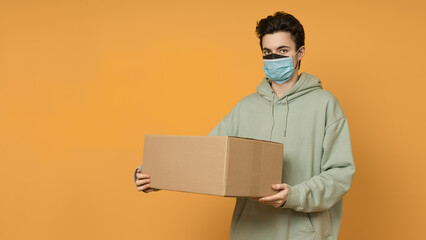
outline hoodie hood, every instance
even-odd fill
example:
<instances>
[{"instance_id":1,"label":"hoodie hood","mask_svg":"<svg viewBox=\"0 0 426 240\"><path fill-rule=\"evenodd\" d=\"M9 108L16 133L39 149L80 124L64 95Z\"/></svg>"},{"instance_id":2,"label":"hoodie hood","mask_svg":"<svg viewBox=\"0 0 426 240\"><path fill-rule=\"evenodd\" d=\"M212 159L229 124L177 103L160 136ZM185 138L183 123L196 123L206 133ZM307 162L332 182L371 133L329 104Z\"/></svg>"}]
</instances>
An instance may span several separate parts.
<instances>
[{"instance_id":1,"label":"hoodie hood","mask_svg":"<svg viewBox=\"0 0 426 240\"><path fill-rule=\"evenodd\" d=\"M300 75L298 80L294 86L279 98L276 95L271 85L271 81L264 77L261 82L256 89L258 94L263 98L268 101L271 105L272 123L270 135L270 140L272 137L272 133L274 126L275 121L274 116L275 116L274 112L275 104L285 104L286 110L284 130L284 137L286 137L287 125L288 117L290 109L289 107L289 103L302 96L310 92L318 89L322 89L321 81L313 75L303 72Z\"/></svg>"},{"instance_id":2,"label":"hoodie hood","mask_svg":"<svg viewBox=\"0 0 426 240\"><path fill-rule=\"evenodd\" d=\"M321 80L306 72L302 72L297 82L292 88L279 98L278 99L271 85L271 81L264 77L261 82L256 89L258 94L262 97L269 102L280 103L284 103L285 98L288 98L288 102L292 102L293 100L310 92L317 89L322 89Z\"/></svg>"}]
</instances>

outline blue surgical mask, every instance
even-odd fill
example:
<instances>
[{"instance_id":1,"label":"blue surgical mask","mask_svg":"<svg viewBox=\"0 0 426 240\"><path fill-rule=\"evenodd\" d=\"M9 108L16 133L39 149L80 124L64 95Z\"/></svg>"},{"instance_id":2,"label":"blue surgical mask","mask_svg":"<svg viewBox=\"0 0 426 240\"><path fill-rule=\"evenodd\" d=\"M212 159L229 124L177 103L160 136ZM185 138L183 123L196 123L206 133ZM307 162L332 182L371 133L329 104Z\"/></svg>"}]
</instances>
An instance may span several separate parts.
<instances>
[{"instance_id":1,"label":"blue surgical mask","mask_svg":"<svg viewBox=\"0 0 426 240\"><path fill-rule=\"evenodd\" d=\"M293 74L295 70L294 66L293 65L293 59L297 54L300 49L300 47L295 54L291 57L279 55L274 53L263 57L263 64L264 62L263 71L265 72L265 76L269 79L273 80L279 84L283 84L284 82L288 81Z\"/></svg>"}]
</instances>

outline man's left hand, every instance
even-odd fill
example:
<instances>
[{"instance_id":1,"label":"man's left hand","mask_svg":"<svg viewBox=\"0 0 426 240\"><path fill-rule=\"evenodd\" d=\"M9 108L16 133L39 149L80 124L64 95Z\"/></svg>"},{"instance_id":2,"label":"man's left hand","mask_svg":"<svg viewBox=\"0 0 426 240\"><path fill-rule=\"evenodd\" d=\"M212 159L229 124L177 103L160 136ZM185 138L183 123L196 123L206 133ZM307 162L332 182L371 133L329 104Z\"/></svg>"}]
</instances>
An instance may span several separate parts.
<instances>
[{"instance_id":1,"label":"man's left hand","mask_svg":"<svg viewBox=\"0 0 426 240\"><path fill-rule=\"evenodd\" d=\"M276 208L282 207L285 203L287 199L289 191L289 187L287 184L283 183L281 184L273 184L272 187L274 190L278 190L279 192L273 195L268 196L260 198L251 198L251 200L258 201L263 204L270 205Z\"/></svg>"}]
</instances>

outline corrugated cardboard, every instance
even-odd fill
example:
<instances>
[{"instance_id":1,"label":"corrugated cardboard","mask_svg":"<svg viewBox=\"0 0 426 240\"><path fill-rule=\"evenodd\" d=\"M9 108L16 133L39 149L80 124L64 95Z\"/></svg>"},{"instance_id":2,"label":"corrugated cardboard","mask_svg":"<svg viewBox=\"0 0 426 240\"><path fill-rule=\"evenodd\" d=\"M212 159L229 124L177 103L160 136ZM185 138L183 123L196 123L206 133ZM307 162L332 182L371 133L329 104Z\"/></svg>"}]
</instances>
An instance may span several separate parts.
<instances>
[{"instance_id":1,"label":"corrugated cardboard","mask_svg":"<svg viewBox=\"0 0 426 240\"><path fill-rule=\"evenodd\" d=\"M142 172L150 174L151 178L150 188L224 196L257 197L272 195L278 192L271 188L272 184L281 183L282 175L283 151L283 144L274 142L230 136L183 136L161 135L146 135L144 148Z\"/></svg>"}]
</instances>

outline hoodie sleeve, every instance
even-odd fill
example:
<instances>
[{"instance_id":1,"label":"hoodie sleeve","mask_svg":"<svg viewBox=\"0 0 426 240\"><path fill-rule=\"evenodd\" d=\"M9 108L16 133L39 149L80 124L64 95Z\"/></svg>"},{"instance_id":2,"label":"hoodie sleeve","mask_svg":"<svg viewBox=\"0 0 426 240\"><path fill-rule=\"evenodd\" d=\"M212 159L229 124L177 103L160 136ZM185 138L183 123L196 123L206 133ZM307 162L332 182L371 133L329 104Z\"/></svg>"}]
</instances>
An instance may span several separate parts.
<instances>
[{"instance_id":1,"label":"hoodie sleeve","mask_svg":"<svg viewBox=\"0 0 426 240\"><path fill-rule=\"evenodd\" d=\"M238 119L237 114L239 103L237 103L228 115L225 116L215 127L208 135L209 136L236 136L237 134L237 127Z\"/></svg>"},{"instance_id":2,"label":"hoodie sleeve","mask_svg":"<svg viewBox=\"0 0 426 240\"><path fill-rule=\"evenodd\" d=\"M289 194L286 202L282 208L289 208L301 212L314 212L327 210L333 206L342 199L345 193L349 190L355 171L355 167L353 159L348 124L344 116L331 123L326 129L323 144L323 154L321 164L321 173L304 182L289 187Z\"/></svg>"}]
</instances>

